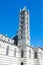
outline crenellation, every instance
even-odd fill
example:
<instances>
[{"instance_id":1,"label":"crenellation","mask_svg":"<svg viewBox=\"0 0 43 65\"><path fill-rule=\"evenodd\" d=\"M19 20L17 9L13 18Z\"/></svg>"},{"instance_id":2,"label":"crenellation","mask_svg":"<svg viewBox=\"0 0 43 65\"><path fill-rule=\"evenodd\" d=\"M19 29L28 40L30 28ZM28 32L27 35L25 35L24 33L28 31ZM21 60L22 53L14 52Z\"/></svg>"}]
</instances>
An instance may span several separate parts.
<instances>
[{"instance_id":1,"label":"crenellation","mask_svg":"<svg viewBox=\"0 0 43 65\"><path fill-rule=\"evenodd\" d=\"M1 34L0 35L0 41L1 41L12 44L14 43L14 40L11 39Z\"/></svg>"}]
</instances>

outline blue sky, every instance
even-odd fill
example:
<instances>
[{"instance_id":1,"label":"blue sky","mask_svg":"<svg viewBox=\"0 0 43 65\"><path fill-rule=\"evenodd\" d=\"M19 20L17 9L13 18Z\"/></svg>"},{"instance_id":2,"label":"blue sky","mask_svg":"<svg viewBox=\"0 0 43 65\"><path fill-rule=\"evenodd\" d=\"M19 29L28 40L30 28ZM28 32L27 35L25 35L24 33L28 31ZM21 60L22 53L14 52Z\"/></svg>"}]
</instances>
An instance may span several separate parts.
<instances>
[{"instance_id":1,"label":"blue sky","mask_svg":"<svg viewBox=\"0 0 43 65\"><path fill-rule=\"evenodd\" d=\"M26 8L29 9L30 13L30 35L31 39L30 37L31 41L31 45L36 46L37 46L38 43L42 48L43 46L43 0L0 0L0 33L5 34L3 35L7 34L9 38L10 37L11 37L15 35L18 29L19 17L19 13L21 7L21 10L24 6L28 7Z\"/></svg>"}]
</instances>

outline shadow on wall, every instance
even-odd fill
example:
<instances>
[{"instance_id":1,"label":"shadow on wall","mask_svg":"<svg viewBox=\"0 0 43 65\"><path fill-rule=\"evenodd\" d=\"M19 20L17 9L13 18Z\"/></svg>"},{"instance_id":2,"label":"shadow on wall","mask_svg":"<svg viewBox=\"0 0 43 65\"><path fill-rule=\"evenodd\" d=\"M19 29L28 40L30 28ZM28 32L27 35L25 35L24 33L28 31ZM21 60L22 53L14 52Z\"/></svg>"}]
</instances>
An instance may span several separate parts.
<instances>
[{"instance_id":1,"label":"shadow on wall","mask_svg":"<svg viewBox=\"0 0 43 65\"><path fill-rule=\"evenodd\" d=\"M18 35L14 36L16 37L13 37L14 42L15 40L14 45L18 45Z\"/></svg>"}]
</instances>

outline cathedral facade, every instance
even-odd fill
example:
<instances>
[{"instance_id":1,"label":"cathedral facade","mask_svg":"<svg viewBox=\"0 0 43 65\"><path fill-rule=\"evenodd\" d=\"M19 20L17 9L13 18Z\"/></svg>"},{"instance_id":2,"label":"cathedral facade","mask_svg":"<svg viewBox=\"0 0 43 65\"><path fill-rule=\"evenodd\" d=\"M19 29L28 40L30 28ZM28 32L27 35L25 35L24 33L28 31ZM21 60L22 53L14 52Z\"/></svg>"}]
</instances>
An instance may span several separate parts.
<instances>
[{"instance_id":1,"label":"cathedral facade","mask_svg":"<svg viewBox=\"0 0 43 65\"><path fill-rule=\"evenodd\" d=\"M29 10L25 9L27 8L25 7L21 10L20 8L19 21L19 25L18 34L17 35L13 37L13 39L8 38L6 35L4 35L0 34L0 65L43 65L43 48L40 48L39 46L36 48L32 47L30 44L30 15Z\"/></svg>"}]
</instances>

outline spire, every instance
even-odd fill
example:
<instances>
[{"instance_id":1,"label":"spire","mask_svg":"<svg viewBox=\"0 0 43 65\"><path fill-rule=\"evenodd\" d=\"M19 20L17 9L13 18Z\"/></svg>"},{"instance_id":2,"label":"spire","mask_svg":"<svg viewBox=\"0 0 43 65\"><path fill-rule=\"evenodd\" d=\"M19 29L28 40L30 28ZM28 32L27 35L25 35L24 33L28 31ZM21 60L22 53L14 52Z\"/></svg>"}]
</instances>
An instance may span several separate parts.
<instances>
[{"instance_id":1,"label":"spire","mask_svg":"<svg viewBox=\"0 0 43 65\"><path fill-rule=\"evenodd\" d=\"M22 9L25 10L26 10L26 6Z\"/></svg>"},{"instance_id":2,"label":"spire","mask_svg":"<svg viewBox=\"0 0 43 65\"><path fill-rule=\"evenodd\" d=\"M20 8L20 12L26 10L27 10L26 6L21 10Z\"/></svg>"}]
</instances>

